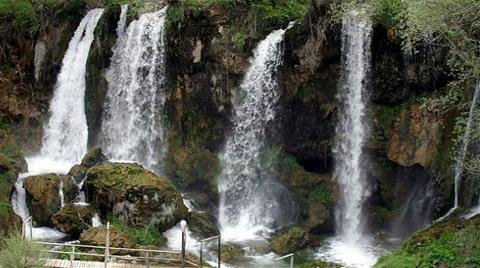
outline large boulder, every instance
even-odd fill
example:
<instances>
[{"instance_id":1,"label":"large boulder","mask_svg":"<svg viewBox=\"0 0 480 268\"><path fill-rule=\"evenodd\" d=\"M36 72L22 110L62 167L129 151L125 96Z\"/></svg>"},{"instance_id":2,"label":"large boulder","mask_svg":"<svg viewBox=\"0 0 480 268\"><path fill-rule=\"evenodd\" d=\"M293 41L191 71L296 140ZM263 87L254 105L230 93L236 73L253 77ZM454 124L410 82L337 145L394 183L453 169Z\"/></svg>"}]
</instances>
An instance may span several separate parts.
<instances>
[{"instance_id":1,"label":"large boulder","mask_svg":"<svg viewBox=\"0 0 480 268\"><path fill-rule=\"evenodd\" d=\"M240 245L231 243L227 243L229 244L223 244L221 248L221 261L227 263L231 264L240 263L245 260L245 250Z\"/></svg>"},{"instance_id":2,"label":"large boulder","mask_svg":"<svg viewBox=\"0 0 480 268\"><path fill-rule=\"evenodd\" d=\"M89 169L95 165L104 163L108 161L108 158L103 154L101 149L99 148L93 148L92 150L91 148L83 158L80 164L77 164L73 166L70 170L68 174L73 177L74 177L77 182L81 182L84 178L88 170Z\"/></svg>"},{"instance_id":3,"label":"large boulder","mask_svg":"<svg viewBox=\"0 0 480 268\"><path fill-rule=\"evenodd\" d=\"M107 226L103 225L99 227L94 227L89 229L82 232L79 239L82 245L83 244L95 246L105 246L106 244ZM136 243L129 234L116 227L111 224L109 234L109 239L110 247L121 248L136 248ZM116 250L111 250L111 254L118 254L123 252Z\"/></svg>"},{"instance_id":4,"label":"large boulder","mask_svg":"<svg viewBox=\"0 0 480 268\"><path fill-rule=\"evenodd\" d=\"M307 232L301 228L297 227L292 227L286 231L278 234L273 237L270 244L273 251L278 254L283 255L289 254L294 252L300 249L306 248L309 244L309 236Z\"/></svg>"},{"instance_id":5,"label":"large boulder","mask_svg":"<svg viewBox=\"0 0 480 268\"><path fill-rule=\"evenodd\" d=\"M94 215L94 212L90 206L83 206L72 204L66 204L63 208L52 216L52 222L54 227L59 231L73 235L74 237L78 237L84 230L86 230L92 226L92 219Z\"/></svg>"},{"instance_id":6,"label":"large boulder","mask_svg":"<svg viewBox=\"0 0 480 268\"><path fill-rule=\"evenodd\" d=\"M63 193L64 199L63 201L65 204L74 200L78 193L77 187L73 179L69 176L61 176L54 174L47 174L45 175L33 176L25 178L24 183L24 187L26 191L27 199L27 204L33 219L34 225L45 226L51 226L51 216L61 209L62 201L59 193L60 191L60 186L63 185Z\"/></svg>"},{"instance_id":7,"label":"large boulder","mask_svg":"<svg viewBox=\"0 0 480 268\"><path fill-rule=\"evenodd\" d=\"M215 224L215 222L209 214L205 212L191 211L188 216L187 221L189 225L189 230L196 236L202 239L217 235L219 234L219 231Z\"/></svg>"},{"instance_id":8,"label":"large boulder","mask_svg":"<svg viewBox=\"0 0 480 268\"><path fill-rule=\"evenodd\" d=\"M436 155L439 145L441 139L442 121L438 116L419 105L412 105L401 111L399 121L395 123L388 139L387 152L388 159L402 166L411 166L415 164L419 164L424 167L428 167Z\"/></svg>"},{"instance_id":9,"label":"large boulder","mask_svg":"<svg viewBox=\"0 0 480 268\"><path fill-rule=\"evenodd\" d=\"M140 227L157 226L161 231L166 230L172 227L182 219L186 218L188 211L183 202L182 198L173 185L167 178L159 176L137 164L123 163L113 163L94 166L87 174L87 186L89 199L96 204L103 213L112 212L114 216L131 226L136 227Z\"/></svg>"}]
</instances>

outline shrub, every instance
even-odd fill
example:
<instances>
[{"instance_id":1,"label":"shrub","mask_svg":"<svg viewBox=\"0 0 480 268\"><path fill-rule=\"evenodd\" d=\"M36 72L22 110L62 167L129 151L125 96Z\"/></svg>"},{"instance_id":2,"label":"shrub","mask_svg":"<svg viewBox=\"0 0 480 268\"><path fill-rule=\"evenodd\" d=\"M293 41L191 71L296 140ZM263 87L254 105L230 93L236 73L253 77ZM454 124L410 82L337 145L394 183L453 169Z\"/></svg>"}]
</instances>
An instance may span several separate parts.
<instances>
[{"instance_id":1,"label":"shrub","mask_svg":"<svg viewBox=\"0 0 480 268\"><path fill-rule=\"evenodd\" d=\"M16 232L0 241L0 267L5 268L23 268L42 267L44 263L44 259L45 255L42 251L43 247L40 245L28 240L24 240L18 232Z\"/></svg>"}]
</instances>

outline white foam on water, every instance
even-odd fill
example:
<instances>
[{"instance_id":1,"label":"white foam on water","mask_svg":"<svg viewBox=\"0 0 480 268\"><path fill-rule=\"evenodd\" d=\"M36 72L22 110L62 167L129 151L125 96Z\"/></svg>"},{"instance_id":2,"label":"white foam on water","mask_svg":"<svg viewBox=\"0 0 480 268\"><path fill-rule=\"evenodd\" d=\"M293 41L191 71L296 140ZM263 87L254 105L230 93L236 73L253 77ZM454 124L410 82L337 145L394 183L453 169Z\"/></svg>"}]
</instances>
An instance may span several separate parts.
<instances>
[{"instance_id":1,"label":"white foam on water","mask_svg":"<svg viewBox=\"0 0 480 268\"><path fill-rule=\"evenodd\" d=\"M316 257L324 261L336 263L344 265L349 268L369 268L374 265L379 257L388 253L388 252L380 246L376 247L371 245L371 240L369 243L361 244L352 243L352 241L345 241L338 237L334 237L325 241L323 246L318 250Z\"/></svg>"}]
</instances>

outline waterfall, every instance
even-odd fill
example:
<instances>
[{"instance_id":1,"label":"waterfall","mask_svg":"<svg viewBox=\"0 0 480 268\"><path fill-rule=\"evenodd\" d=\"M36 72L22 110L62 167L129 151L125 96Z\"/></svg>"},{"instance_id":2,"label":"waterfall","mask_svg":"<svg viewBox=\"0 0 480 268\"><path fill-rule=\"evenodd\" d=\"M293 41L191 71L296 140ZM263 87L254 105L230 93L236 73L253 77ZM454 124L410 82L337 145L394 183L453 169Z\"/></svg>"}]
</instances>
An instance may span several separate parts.
<instances>
[{"instance_id":1,"label":"waterfall","mask_svg":"<svg viewBox=\"0 0 480 268\"><path fill-rule=\"evenodd\" d=\"M318 257L325 260L341 263L348 267L372 267L376 260L376 256L385 250L378 248L372 247L370 239L365 233L364 226L365 222L362 212L364 202L369 193L364 170L365 160L363 149L367 135L367 126L365 122L367 97L366 91L370 69L370 52L372 28L370 22L365 20L363 12L351 11L342 17L342 71L337 96L339 105L338 112L338 122L336 128L336 139L333 149L333 154L335 162L334 171L334 178L338 183L340 192L339 201L336 217L337 235L331 239L319 250Z\"/></svg>"},{"instance_id":2,"label":"waterfall","mask_svg":"<svg viewBox=\"0 0 480 268\"><path fill-rule=\"evenodd\" d=\"M25 221L30 215L26 202L26 194L22 184L26 177L40 174L53 173L66 174L73 164L80 161L87 149L87 141L88 133L84 108L86 65L90 48L94 38L94 31L99 20L103 13L103 9L93 9L83 18L70 41L62 62L62 67L58 76L50 106L50 119L44 130L43 142L39 154L26 158L29 172L20 174L15 185L15 189L12 199L12 205L15 212ZM33 237L40 239L60 239L66 235L52 229L43 227L34 229Z\"/></svg>"},{"instance_id":3,"label":"waterfall","mask_svg":"<svg viewBox=\"0 0 480 268\"><path fill-rule=\"evenodd\" d=\"M341 105L338 112L339 121L336 128L337 138L334 148L334 157L335 161L334 178L338 183L341 191L340 210L337 223L340 236L354 242L360 241L364 232L363 228L362 209L364 200L368 193L364 173L362 167L363 154L362 150L366 137L365 115L366 111L366 94L367 78L370 67L370 61L371 25L361 18L359 14L354 13L344 16L342 23L342 63L343 69L341 83L337 97Z\"/></svg>"},{"instance_id":4,"label":"waterfall","mask_svg":"<svg viewBox=\"0 0 480 268\"><path fill-rule=\"evenodd\" d=\"M287 28L274 31L258 44L250 61L250 65L236 95L233 99L233 107L232 116L233 130L227 141L221 156L221 160L224 166L223 170L219 177L219 191L220 195L219 220L223 238L229 240L243 240L256 238L260 232L266 231L290 220L292 212L288 193L284 187L276 182L273 175L275 171L268 167L259 159L259 155L265 147L267 125L275 119L276 114L275 107L278 103L279 93L276 74L278 67L282 64L283 56L282 42Z\"/></svg>"},{"instance_id":5,"label":"waterfall","mask_svg":"<svg viewBox=\"0 0 480 268\"><path fill-rule=\"evenodd\" d=\"M165 150L163 143L164 132L162 122L162 109L165 99L164 85L165 75L165 44L164 37L165 27L166 7L156 12L141 15L138 20L132 21L125 32L120 29L126 15L126 7L122 8L122 17L119 23L118 37L117 42L113 49L111 64L107 73L108 89L102 120L101 132L99 139L100 145L109 158L116 160L137 162L157 172L159 171L158 163Z\"/></svg>"},{"instance_id":6,"label":"waterfall","mask_svg":"<svg viewBox=\"0 0 480 268\"><path fill-rule=\"evenodd\" d=\"M62 67L57 79L53 98L50 104L50 118L45 130L42 146L40 154L45 157L55 160L67 161L73 163L78 162L86 152L88 132L86 120L85 109L86 65L91 44L94 38L94 31L100 18L103 13L103 9L95 9L88 12L82 20L69 44L68 48L62 62Z\"/></svg>"},{"instance_id":7,"label":"waterfall","mask_svg":"<svg viewBox=\"0 0 480 268\"><path fill-rule=\"evenodd\" d=\"M474 113L476 105L480 91L480 81L477 81L474 92L470 107L469 112L467 123L465 127L465 131L462 139L462 143L459 149L458 156L454 168L454 206L443 216L436 220L436 222L441 221L447 217L456 210L459 206L459 194L460 180L462 176L464 169L464 163L467 151L468 146L470 141L472 122L474 117Z\"/></svg>"}]
</instances>

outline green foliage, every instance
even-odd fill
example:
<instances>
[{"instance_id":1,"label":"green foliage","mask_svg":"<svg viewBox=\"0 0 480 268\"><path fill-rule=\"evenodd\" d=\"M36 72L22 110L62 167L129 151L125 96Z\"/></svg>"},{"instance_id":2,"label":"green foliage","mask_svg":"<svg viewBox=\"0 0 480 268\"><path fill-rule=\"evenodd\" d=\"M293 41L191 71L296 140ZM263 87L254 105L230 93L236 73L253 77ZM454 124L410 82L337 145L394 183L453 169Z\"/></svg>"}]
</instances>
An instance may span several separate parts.
<instances>
[{"instance_id":1,"label":"green foliage","mask_svg":"<svg viewBox=\"0 0 480 268\"><path fill-rule=\"evenodd\" d=\"M325 204L329 202L330 202L330 193L325 187L321 186L315 186L308 194L308 200L311 201L319 201Z\"/></svg>"},{"instance_id":2,"label":"green foliage","mask_svg":"<svg viewBox=\"0 0 480 268\"><path fill-rule=\"evenodd\" d=\"M375 266L376 268L391 267L438 267L441 263L449 267L478 267L480 264L480 230L472 224L465 228L457 231L452 230L448 230L442 233L438 239L426 237L418 241L407 241L403 249L392 254L381 258Z\"/></svg>"},{"instance_id":3,"label":"green foliage","mask_svg":"<svg viewBox=\"0 0 480 268\"><path fill-rule=\"evenodd\" d=\"M399 115L402 108L401 104L396 106L380 106L377 117L378 119L381 123L384 129L390 129L395 121L396 121Z\"/></svg>"},{"instance_id":4,"label":"green foliage","mask_svg":"<svg viewBox=\"0 0 480 268\"><path fill-rule=\"evenodd\" d=\"M233 37L233 42L236 48L240 48L240 49L244 47L247 37L247 33L244 31L240 30L235 33Z\"/></svg>"},{"instance_id":5,"label":"green foliage","mask_svg":"<svg viewBox=\"0 0 480 268\"><path fill-rule=\"evenodd\" d=\"M23 268L42 267L44 263L43 258L45 254L42 253L43 247L33 242L28 240L24 240L18 232L14 232L9 236L5 238L0 241L0 267L5 268Z\"/></svg>"},{"instance_id":6,"label":"green foliage","mask_svg":"<svg viewBox=\"0 0 480 268\"><path fill-rule=\"evenodd\" d=\"M11 207L10 203L6 202L1 202L0 200L0 216L4 216L10 211Z\"/></svg>"},{"instance_id":7,"label":"green foliage","mask_svg":"<svg viewBox=\"0 0 480 268\"><path fill-rule=\"evenodd\" d=\"M401 20L401 11L405 8L404 1L400 0L380 0L378 1L373 1L373 9L374 11L372 15L374 22L382 24L388 27L393 27L399 24Z\"/></svg>"},{"instance_id":8,"label":"green foliage","mask_svg":"<svg viewBox=\"0 0 480 268\"><path fill-rule=\"evenodd\" d=\"M143 246L147 246L151 245L160 246L165 245L167 241L163 235L156 227L152 226L145 228L141 228L131 227L126 224L118 219L113 217L111 213L107 215L107 219L111 222L111 224L120 230L130 234L133 239L138 244Z\"/></svg>"},{"instance_id":9,"label":"green foliage","mask_svg":"<svg viewBox=\"0 0 480 268\"><path fill-rule=\"evenodd\" d=\"M251 8L254 13L259 17L265 20L269 23L276 24L281 24L290 21L298 20L304 17L309 7L309 1L305 0L291 0L281 1L259 0L251 4Z\"/></svg>"},{"instance_id":10,"label":"green foliage","mask_svg":"<svg viewBox=\"0 0 480 268\"><path fill-rule=\"evenodd\" d=\"M30 32L34 32L38 25L38 19L34 7L30 1L26 0L0 0L0 15L3 16L11 17L13 21L13 26L26 30Z\"/></svg>"}]
</instances>

